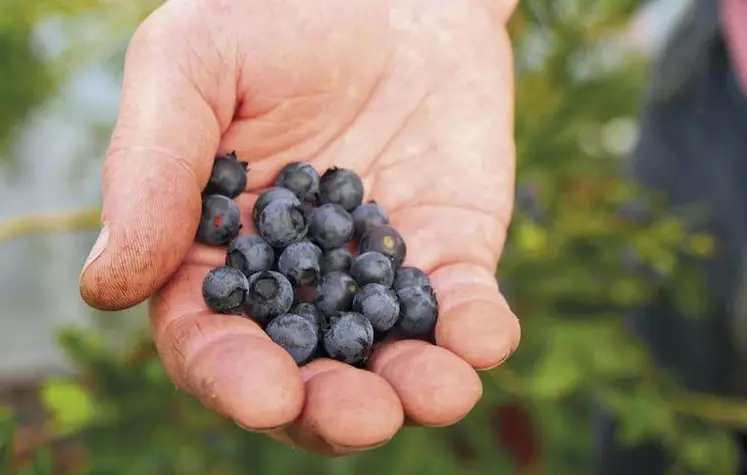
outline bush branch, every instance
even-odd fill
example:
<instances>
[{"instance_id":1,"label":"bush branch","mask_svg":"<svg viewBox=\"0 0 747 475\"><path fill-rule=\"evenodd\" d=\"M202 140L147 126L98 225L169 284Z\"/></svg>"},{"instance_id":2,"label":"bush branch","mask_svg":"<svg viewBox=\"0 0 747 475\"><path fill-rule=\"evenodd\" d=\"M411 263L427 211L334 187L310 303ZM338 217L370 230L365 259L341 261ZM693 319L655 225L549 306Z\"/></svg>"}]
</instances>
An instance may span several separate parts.
<instances>
[{"instance_id":1,"label":"bush branch","mask_svg":"<svg viewBox=\"0 0 747 475\"><path fill-rule=\"evenodd\" d=\"M100 208L89 208L75 211L51 213L30 213L0 221L0 242L8 241L28 236L80 231L85 230L98 230L100 226Z\"/></svg>"}]
</instances>

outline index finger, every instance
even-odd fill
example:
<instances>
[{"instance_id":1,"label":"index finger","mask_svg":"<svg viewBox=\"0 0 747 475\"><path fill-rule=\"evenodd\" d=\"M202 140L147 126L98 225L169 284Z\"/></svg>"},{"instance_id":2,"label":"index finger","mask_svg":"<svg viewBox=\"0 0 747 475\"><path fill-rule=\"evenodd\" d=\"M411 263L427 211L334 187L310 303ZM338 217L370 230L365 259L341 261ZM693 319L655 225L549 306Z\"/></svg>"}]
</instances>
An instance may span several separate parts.
<instances>
[{"instance_id":1,"label":"index finger","mask_svg":"<svg viewBox=\"0 0 747 475\"><path fill-rule=\"evenodd\" d=\"M166 3L147 18L134 34L126 54L120 110L107 152L103 173L102 231L81 273L80 290L83 299L91 306L105 310L125 309L144 301L176 271L192 243L199 220L202 189L207 182L222 133L230 124L235 104L235 87L223 87L218 78L235 78L234 65L224 63L208 38L231 45L227 32L217 38L220 22L205 11L204 2L174 0Z\"/></svg>"}]
</instances>

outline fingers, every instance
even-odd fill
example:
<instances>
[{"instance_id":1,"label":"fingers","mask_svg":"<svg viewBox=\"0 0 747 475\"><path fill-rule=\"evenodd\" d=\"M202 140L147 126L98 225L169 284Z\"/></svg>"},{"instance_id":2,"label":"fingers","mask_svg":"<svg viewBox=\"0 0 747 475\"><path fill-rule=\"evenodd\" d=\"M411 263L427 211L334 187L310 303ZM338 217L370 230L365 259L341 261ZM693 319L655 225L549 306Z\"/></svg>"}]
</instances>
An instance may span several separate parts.
<instances>
[{"instance_id":1,"label":"fingers","mask_svg":"<svg viewBox=\"0 0 747 475\"><path fill-rule=\"evenodd\" d=\"M430 277L439 300L440 313L435 332L436 343L467 361L474 369L483 370L493 368L507 359L517 348L521 335L519 322L500 293L494 275L479 266L467 264L456 264L440 268L432 273Z\"/></svg>"},{"instance_id":2,"label":"fingers","mask_svg":"<svg viewBox=\"0 0 747 475\"><path fill-rule=\"evenodd\" d=\"M406 264L420 267L429 273L439 304L439 314L435 335L437 344L464 359L474 368L481 370L492 368L504 361L517 348L520 338L519 322L500 293L494 273L506 229L499 222L484 213L447 207L417 207L403 210L393 217L393 222L403 235L408 245ZM459 222L461 226L451 226L446 223Z\"/></svg>"},{"instance_id":3,"label":"fingers","mask_svg":"<svg viewBox=\"0 0 747 475\"><path fill-rule=\"evenodd\" d=\"M282 434L275 433L273 438L317 453L334 456L377 447L391 439L402 426L404 418L402 406L397 395L390 385L379 375L328 359L319 359L302 368L302 373L306 382L306 400L302 416Z\"/></svg>"},{"instance_id":4,"label":"fingers","mask_svg":"<svg viewBox=\"0 0 747 475\"><path fill-rule=\"evenodd\" d=\"M153 333L159 353L169 375L178 386L196 396L204 405L220 414L231 418L243 427L254 430L268 430L289 424L299 416L303 407L304 393L302 377L295 363L288 353L270 340L258 326L248 319L209 313L201 299L201 282L207 272L214 266L191 264L181 268L170 282L153 299L150 315Z\"/></svg>"},{"instance_id":5,"label":"fingers","mask_svg":"<svg viewBox=\"0 0 747 475\"><path fill-rule=\"evenodd\" d=\"M197 2L175 0L167 3L146 20L134 35L126 56L121 109L107 154L103 179L103 230L81 274L80 288L83 299L92 306L106 310L127 308L144 300L163 284L179 265L193 241L199 218L201 189L207 181L222 129L230 120L236 87L222 87L219 78L231 76L225 64L213 51L216 45L211 45L210 18L202 15ZM200 39L192 45L188 38Z\"/></svg>"},{"instance_id":6,"label":"fingers","mask_svg":"<svg viewBox=\"0 0 747 475\"><path fill-rule=\"evenodd\" d=\"M473 369L463 360L446 350L422 341L412 340L403 340L386 344L372 358L369 363L369 368L389 382L401 400L405 413L409 420L417 424L436 427L450 425L462 419L474 406L482 395L482 387L480 379Z\"/></svg>"}]
</instances>

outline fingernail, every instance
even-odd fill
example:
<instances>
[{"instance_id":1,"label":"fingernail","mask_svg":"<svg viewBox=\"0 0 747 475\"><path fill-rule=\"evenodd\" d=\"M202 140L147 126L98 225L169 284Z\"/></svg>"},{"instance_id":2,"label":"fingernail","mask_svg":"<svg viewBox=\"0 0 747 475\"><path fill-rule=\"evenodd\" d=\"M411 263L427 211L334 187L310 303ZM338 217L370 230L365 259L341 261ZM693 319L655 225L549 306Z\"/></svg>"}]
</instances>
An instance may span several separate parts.
<instances>
[{"instance_id":1,"label":"fingernail","mask_svg":"<svg viewBox=\"0 0 747 475\"><path fill-rule=\"evenodd\" d=\"M279 432L285 429L290 424L286 424L272 428L262 429L257 429L249 428L243 425L237 421L233 420L234 424L235 424L242 429L249 432L265 434L270 434L275 432Z\"/></svg>"},{"instance_id":2,"label":"fingernail","mask_svg":"<svg viewBox=\"0 0 747 475\"><path fill-rule=\"evenodd\" d=\"M270 438L275 441L291 448L298 449L299 447L298 445L292 438L284 428L264 433Z\"/></svg>"},{"instance_id":3,"label":"fingernail","mask_svg":"<svg viewBox=\"0 0 747 475\"><path fill-rule=\"evenodd\" d=\"M389 439L380 443L362 447L350 447L334 444L328 443L331 448L338 454L343 455L360 452L373 450L385 446L391 441Z\"/></svg>"},{"instance_id":4,"label":"fingernail","mask_svg":"<svg viewBox=\"0 0 747 475\"><path fill-rule=\"evenodd\" d=\"M81 272L81 277L90 265L100 257L106 248L108 244L109 236L108 225L104 224L97 239L92 248L84 264L83 268Z\"/></svg>"}]
</instances>

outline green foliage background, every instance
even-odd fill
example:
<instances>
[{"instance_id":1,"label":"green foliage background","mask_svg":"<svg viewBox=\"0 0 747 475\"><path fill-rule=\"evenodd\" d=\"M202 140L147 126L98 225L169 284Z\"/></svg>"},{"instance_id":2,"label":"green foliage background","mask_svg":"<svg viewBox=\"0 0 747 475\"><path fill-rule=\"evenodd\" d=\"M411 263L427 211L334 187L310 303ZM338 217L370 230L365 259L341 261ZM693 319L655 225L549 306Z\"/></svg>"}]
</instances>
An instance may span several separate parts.
<instances>
[{"instance_id":1,"label":"green foliage background","mask_svg":"<svg viewBox=\"0 0 747 475\"><path fill-rule=\"evenodd\" d=\"M516 134L519 159L517 209L498 276L523 325L523 342L517 354L501 368L484 374L485 399L465 421L446 429L406 428L391 444L372 452L339 459L326 459L285 448L258 435L249 434L207 412L168 381L146 335L134 334L126 351L109 343L103 331L73 329L62 332L60 342L80 370L80 380L55 379L45 382L40 395L53 418L44 431L55 440L73 434L86 450L79 475L130 475L347 474L580 474L591 465L594 436L591 416L599 403L620 415L624 424L620 444L656 438L675 454L674 473L726 474L735 462L735 451L722 426L747 423L747 414L738 403L686 393L672 379L654 369L647 352L623 323L624 312L652 295L677 285L683 308L692 310L708 303L698 292L700 278L676 258L678 252L704 258L714 250L710 236L686 234L681 223L661 213L656 197L642 201L642 193L623 178L624 159L603 140L610 129L635 118L640 106L646 64L630 55L611 63L608 43L640 2L632 0L525 0L510 23L517 61ZM88 0L1 0L0 59L7 72L0 77L0 142L10 152L12 132L54 91L57 84L78 66L105 61L118 73L127 36L157 2L111 2ZM39 22L54 20L71 32L85 22L97 25L94 33L67 46L61 54L44 62L33 48L32 27ZM54 456L44 445L30 462L19 465L12 461L13 414L0 413L0 474L51 475ZM535 429L531 437L502 429L499 407L519 407L525 410ZM513 454L518 451L527 454L532 463L519 467ZM111 123L91 123L104 141ZM5 153L7 167L19 166L16 153ZM624 211L632 206L646 206L649 216Z\"/></svg>"}]
</instances>

